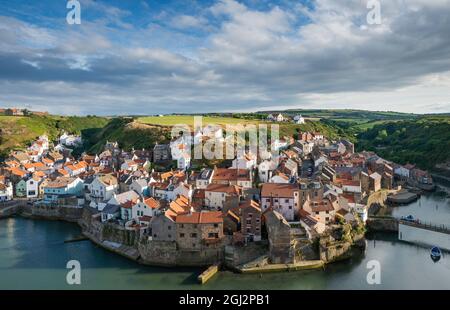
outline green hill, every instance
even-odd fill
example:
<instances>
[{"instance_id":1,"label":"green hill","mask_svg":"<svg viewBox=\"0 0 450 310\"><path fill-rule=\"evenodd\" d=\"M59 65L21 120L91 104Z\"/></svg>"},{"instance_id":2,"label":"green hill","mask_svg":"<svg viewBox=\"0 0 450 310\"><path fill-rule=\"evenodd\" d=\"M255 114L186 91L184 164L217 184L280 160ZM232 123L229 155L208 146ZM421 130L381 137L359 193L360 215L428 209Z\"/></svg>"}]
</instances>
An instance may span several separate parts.
<instances>
[{"instance_id":1,"label":"green hill","mask_svg":"<svg viewBox=\"0 0 450 310\"><path fill-rule=\"evenodd\" d=\"M52 116L33 116L20 117L12 116L0 116L0 155L3 156L13 149L23 149L32 141L36 139L39 135L47 134L51 140L57 139L58 135L65 131L75 134L80 134L85 138L89 137L97 130L103 127L110 121L106 118L92 116L90 117L74 117Z\"/></svg>"},{"instance_id":2,"label":"green hill","mask_svg":"<svg viewBox=\"0 0 450 310\"><path fill-rule=\"evenodd\" d=\"M376 152L381 156L393 161L403 164L410 163L414 163L425 169L433 169L438 164L450 160L450 116L425 116L413 121L410 120L393 122L376 125L372 128L358 135L357 150L371 150Z\"/></svg>"}]
</instances>

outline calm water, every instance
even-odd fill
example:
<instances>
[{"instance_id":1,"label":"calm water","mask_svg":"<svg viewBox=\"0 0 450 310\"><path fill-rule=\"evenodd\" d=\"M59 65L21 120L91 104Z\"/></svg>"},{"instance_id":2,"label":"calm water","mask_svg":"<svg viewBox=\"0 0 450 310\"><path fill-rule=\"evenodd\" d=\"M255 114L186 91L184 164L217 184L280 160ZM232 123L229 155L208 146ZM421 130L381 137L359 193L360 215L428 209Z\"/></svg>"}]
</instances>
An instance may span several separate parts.
<instances>
[{"instance_id":1,"label":"calm water","mask_svg":"<svg viewBox=\"0 0 450 310\"><path fill-rule=\"evenodd\" d=\"M450 227L450 199L447 198L447 193L442 191L438 191L426 194L421 196L420 199L408 205L395 207L392 212L392 215L399 218L403 216L412 215L423 222L430 223L437 225L444 225Z\"/></svg>"},{"instance_id":2,"label":"calm water","mask_svg":"<svg viewBox=\"0 0 450 310\"><path fill-rule=\"evenodd\" d=\"M89 241L64 244L64 240L80 235L80 229L75 225L60 222L35 221L19 218L0 220L0 289L186 289L366 289L450 289L450 254L445 255L437 264L431 261L428 248L423 248L397 241L395 235L379 234L368 239L366 253L358 258L328 266L326 270L257 275L240 275L229 272L221 273L204 286L196 285L196 278L200 269L173 269L145 267L97 247ZM395 215L410 214L439 223L450 223L450 211L448 199L438 194L423 196L421 201L406 207L400 207L393 211ZM66 284L66 262L73 259L80 261L82 268L82 285L75 287ZM371 260L378 260L381 265L381 285L368 285L366 281L367 263Z\"/></svg>"}]
</instances>

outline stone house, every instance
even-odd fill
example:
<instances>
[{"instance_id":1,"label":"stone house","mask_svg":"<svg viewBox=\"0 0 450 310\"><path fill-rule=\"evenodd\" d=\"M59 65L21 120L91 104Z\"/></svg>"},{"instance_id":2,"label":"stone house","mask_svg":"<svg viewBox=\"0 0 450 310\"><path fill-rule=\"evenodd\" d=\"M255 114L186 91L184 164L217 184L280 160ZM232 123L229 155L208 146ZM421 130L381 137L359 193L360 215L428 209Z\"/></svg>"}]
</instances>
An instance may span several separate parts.
<instances>
[{"instance_id":1,"label":"stone house","mask_svg":"<svg viewBox=\"0 0 450 310\"><path fill-rule=\"evenodd\" d=\"M261 241L261 220L262 212L259 204L252 200L248 200L240 204L241 218L241 231L243 235L248 239L246 240L255 241Z\"/></svg>"},{"instance_id":2,"label":"stone house","mask_svg":"<svg viewBox=\"0 0 450 310\"><path fill-rule=\"evenodd\" d=\"M172 159L171 154L170 144L156 144L153 149L153 160L155 163L159 163L171 160Z\"/></svg>"},{"instance_id":3,"label":"stone house","mask_svg":"<svg viewBox=\"0 0 450 310\"><path fill-rule=\"evenodd\" d=\"M203 211L201 212L193 212L183 215L178 215L176 218L176 233L177 231L176 239L179 249L183 250L198 251L205 247L220 243L223 238L223 221L222 212L218 211Z\"/></svg>"}]
</instances>

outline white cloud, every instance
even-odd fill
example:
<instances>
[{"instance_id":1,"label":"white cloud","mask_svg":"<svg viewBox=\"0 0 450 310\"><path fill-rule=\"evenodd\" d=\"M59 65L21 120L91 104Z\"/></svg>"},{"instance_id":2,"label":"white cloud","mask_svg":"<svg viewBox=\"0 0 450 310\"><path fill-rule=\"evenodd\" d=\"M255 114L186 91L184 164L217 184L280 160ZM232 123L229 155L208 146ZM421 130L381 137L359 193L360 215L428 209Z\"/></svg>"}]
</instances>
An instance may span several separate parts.
<instances>
[{"instance_id":1,"label":"white cloud","mask_svg":"<svg viewBox=\"0 0 450 310\"><path fill-rule=\"evenodd\" d=\"M301 5L288 7L274 6L269 9L258 11L234 0L223 0L195 15L164 12L159 24L138 28L123 21L131 13L108 6L104 7L91 0L85 3L98 9L105 9L107 17L85 21L76 29L49 29L12 18L0 16L0 66L5 69L0 72L0 101L22 103L41 107L47 105L50 111L70 111L60 105L76 105L76 111L84 114L138 113L252 110L275 107L309 107L383 109L413 112L450 111L448 96L450 63L450 39L448 35L450 7L448 0L382 1L382 24L375 26L365 25L367 10L365 0L336 1L328 0L316 0L314 10ZM208 36L203 39L177 30L208 30ZM66 90L62 99L58 86Z\"/></svg>"}]
</instances>

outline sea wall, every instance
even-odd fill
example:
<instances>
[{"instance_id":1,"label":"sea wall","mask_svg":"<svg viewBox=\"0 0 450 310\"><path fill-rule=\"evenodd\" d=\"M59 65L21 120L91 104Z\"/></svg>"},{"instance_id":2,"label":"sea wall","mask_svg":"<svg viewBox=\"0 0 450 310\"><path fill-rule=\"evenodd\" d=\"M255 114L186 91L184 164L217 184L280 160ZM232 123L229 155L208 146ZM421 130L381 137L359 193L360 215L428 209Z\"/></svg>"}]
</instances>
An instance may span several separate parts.
<instances>
[{"instance_id":1,"label":"sea wall","mask_svg":"<svg viewBox=\"0 0 450 310\"><path fill-rule=\"evenodd\" d=\"M369 217L369 218L366 223L366 225L367 229L371 232L398 232L399 227L398 220L394 218L390 217Z\"/></svg>"},{"instance_id":2,"label":"sea wall","mask_svg":"<svg viewBox=\"0 0 450 310\"><path fill-rule=\"evenodd\" d=\"M58 220L70 222L78 222L82 217L83 212L83 208L78 207L74 206L63 206L33 205L23 205L19 211L19 215L28 218L38 219L53 220Z\"/></svg>"},{"instance_id":3,"label":"sea wall","mask_svg":"<svg viewBox=\"0 0 450 310\"><path fill-rule=\"evenodd\" d=\"M430 229L425 229L418 226L408 225L400 222L398 236L399 240L427 246L433 246L437 245L444 250L450 251L450 235L444 232L435 231Z\"/></svg>"},{"instance_id":4,"label":"sea wall","mask_svg":"<svg viewBox=\"0 0 450 310\"><path fill-rule=\"evenodd\" d=\"M220 244L208 247L204 247L195 251L179 250L176 242L154 241L146 237L142 237L138 245L138 249L140 254L140 262L144 264L163 266L205 266L215 264L222 263L224 259L224 246Z\"/></svg>"},{"instance_id":5,"label":"sea wall","mask_svg":"<svg viewBox=\"0 0 450 310\"><path fill-rule=\"evenodd\" d=\"M256 243L250 243L244 246L236 246L230 245L226 246L225 251L225 266L230 268L234 268L240 265L242 265L254 260L264 255L267 255L269 251L269 246L267 242L260 242Z\"/></svg>"}]
</instances>

